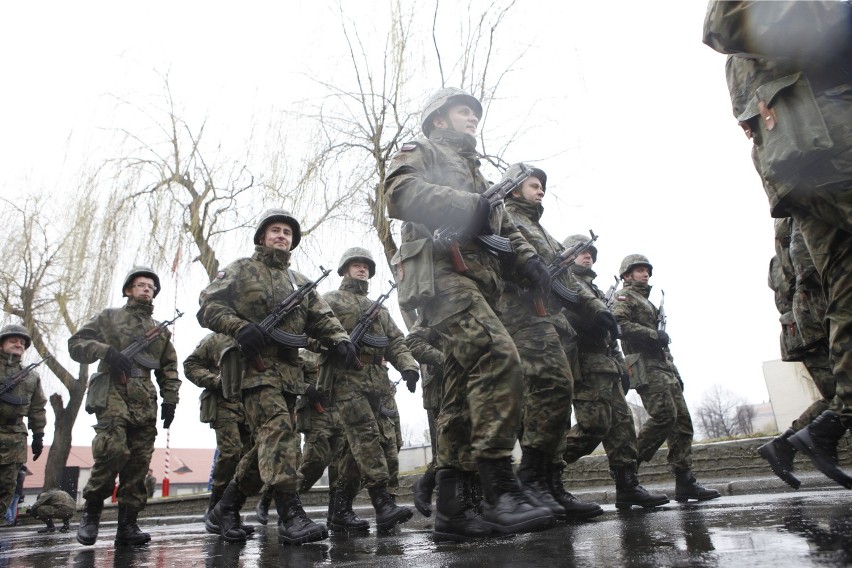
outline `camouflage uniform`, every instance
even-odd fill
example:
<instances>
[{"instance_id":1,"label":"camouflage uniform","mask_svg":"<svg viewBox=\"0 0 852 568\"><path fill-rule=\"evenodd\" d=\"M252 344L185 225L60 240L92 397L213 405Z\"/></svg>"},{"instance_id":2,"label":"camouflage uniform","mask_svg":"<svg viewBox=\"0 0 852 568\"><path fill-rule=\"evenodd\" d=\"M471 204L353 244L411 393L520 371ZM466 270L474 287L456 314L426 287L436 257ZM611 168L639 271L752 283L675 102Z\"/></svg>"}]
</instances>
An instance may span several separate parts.
<instances>
[{"instance_id":1,"label":"camouflage uniform","mask_svg":"<svg viewBox=\"0 0 852 568\"><path fill-rule=\"evenodd\" d=\"M145 480L148 471L157 433L157 392L151 380L151 370L136 367L123 385L105 360L110 347L120 351L159 323L152 319L153 307L151 303L129 299L123 308L107 308L85 324L68 339L68 348L72 359L80 363L90 364L100 360L98 371L109 374L109 390L106 406L96 412L97 421L92 448L94 463L89 480L82 494L87 501L100 502L112 495L116 475L119 476L118 502L132 512L144 510L147 499ZM178 376L177 356L170 340L171 333L166 330L147 347L146 355L161 365L154 372L163 402L177 404L181 382Z\"/></svg>"},{"instance_id":2,"label":"camouflage uniform","mask_svg":"<svg viewBox=\"0 0 852 568\"><path fill-rule=\"evenodd\" d=\"M41 493L34 504L27 512L34 517L47 523L49 531L53 529L52 519L57 518L63 521L63 532L67 530L69 521L76 512L76 504L73 498L66 492L60 489L51 489Z\"/></svg>"},{"instance_id":3,"label":"camouflage uniform","mask_svg":"<svg viewBox=\"0 0 852 568\"><path fill-rule=\"evenodd\" d=\"M209 423L215 432L218 452L212 475L212 493L220 496L235 474L242 455L246 454L252 447L253 441L242 403L228 400L223 393L219 364L222 353L227 349L236 347L236 343L231 337L221 334L209 334L198 345L192 353L184 362L184 373L187 379L204 390L201 396L202 415L200 421Z\"/></svg>"},{"instance_id":4,"label":"camouflage uniform","mask_svg":"<svg viewBox=\"0 0 852 568\"><path fill-rule=\"evenodd\" d=\"M799 449L807 452L822 471L846 487L852 487L852 479L839 470L833 452L837 441L852 424L852 243L852 96L852 67L852 37L849 33L852 6L847 2L717 2L709 5L704 27L704 43L727 55L726 73L734 115L753 142L754 161L770 203L772 217L792 217L801 232L819 277L827 300L825 317L832 367L838 394L844 405L840 415L828 409L812 425L790 438Z\"/></svg>"},{"instance_id":5,"label":"camouflage uniform","mask_svg":"<svg viewBox=\"0 0 852 568\"><path fill-rule=\"evenodd\" d=\"M389 382L388 392L381 402L378 424L382 439L381 443L388 468L388 492L395 496L399 488L399 451L403 444L399 412L395 398L397 389L393 382Z\"/></svg>"},{"instance_id":6,"label":"camouflage uniform","mask_svg":"<svg viewBox=\"0 0 852 568\"><path fill-rule=\"evenodd\" d=\"M6 400L0 400L0 511L6 511L15 492L18 475L22 465L27 461L27 427L36 435L43 435L46 424L46 413L45 409L47 400L43 392L38 373L32 370L26 378L7 394L20 399L14 402L23 402L23 404L14 404ZM2 365L0 369L0 383L5 383L6 378L21 370L22 366L20 356L1 353ZM27 424L22 420L27 417Z\"/></svg>"}]
</instances>

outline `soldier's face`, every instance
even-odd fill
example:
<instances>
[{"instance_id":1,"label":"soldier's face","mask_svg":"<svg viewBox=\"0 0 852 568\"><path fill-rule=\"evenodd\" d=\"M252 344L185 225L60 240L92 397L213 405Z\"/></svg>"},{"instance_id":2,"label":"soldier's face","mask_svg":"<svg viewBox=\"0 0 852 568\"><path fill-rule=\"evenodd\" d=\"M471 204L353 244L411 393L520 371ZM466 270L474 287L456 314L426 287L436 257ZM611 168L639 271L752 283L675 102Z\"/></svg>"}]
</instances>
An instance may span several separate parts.
<instances>
[{"instance_id":1,"label":"soldier's face","mask_svg":"<svg viewBox=\"0 0 852 568\"><path fill-rule=\"evenodd\" d=\"M434 119L434 125L438 128L450 129L475 136L477 132L477 128L479 119L473 109L466 105L460 104L451 106L444 114L440 115Z\"/></svg>"},{"instance_id":2,"label":"soldier's face","mask_svg":"<svg viewBox=\"0 0 852 568\"><path fill-rule=\"evenodd\" d=\"M585 251L578 255L575 260L575 264L582 266L586 268L591 268L594 263L591 251Z\"/></svg>"},{"instance_id":3,"label":"soldier's face","mask_svg":"<svg viewBox=\"0 0 852 568\"><path fill-rule=\"evenodd\" d=\"M6 338L5 338L0 348L4 354L22 356L26 348L26 341L23 337L17 336L11 336Z\"/></svg>"},{"instance_id":4,"label":"soldier's face","mask_svg":"<svg viewBox=\"0 0 852 568\"><path fill-rule=\"evenodd\" d=\"M289 251L292 244L293 234L292 228L288 224L280 222L274 222L267 226L264 233L263 242L265 247L273 248L285 251Z\"/></svg>"},{"instance_id":5,"label":"soldier's face","mask_svg":"<svg viewBox=\"0 0 852 568\"><path fill-rule=\"evenodd\" d=\"M631 272L626 276L631 280L640 283L648 283L650 276L649 269L645 266L638 266L633 268Z\"/></svg>"},{"instance_id":6,"label":"soldier's face","mask_svg":"<svg viewBox=\"0 0 852 568\"><path fill-rule=\"evenodd\" d=\"M535 204L541 203L545 194L545 190L540 180L535 177L530 177L525 180L522 185L519 193L517 190L514 192L515 196L520 198L528 202L537 203Z\"/></svg>"},{"instance_id":7,"label":"soldier's face","mask_svg":"<svg viewBox=\"0 0 852 568\"><path fill-rule=\"evenodd\" d=\"M348 264L348 274L351 278L359 280L367 281L369 278L369 265L363 262L355 261Z\"/></svg>"},{"instance_id":8,"label":"soldier's face","mask_svg":"<svg viewBox=\"0 0 852 568\"><path fill-rule=\"evenodd\" d=\"M128 297L135 300L147 301L151 301L156 290L154 280L150 278L142 276L137 276L129 287L125 291Z\"/></svg>"}]
</instances>

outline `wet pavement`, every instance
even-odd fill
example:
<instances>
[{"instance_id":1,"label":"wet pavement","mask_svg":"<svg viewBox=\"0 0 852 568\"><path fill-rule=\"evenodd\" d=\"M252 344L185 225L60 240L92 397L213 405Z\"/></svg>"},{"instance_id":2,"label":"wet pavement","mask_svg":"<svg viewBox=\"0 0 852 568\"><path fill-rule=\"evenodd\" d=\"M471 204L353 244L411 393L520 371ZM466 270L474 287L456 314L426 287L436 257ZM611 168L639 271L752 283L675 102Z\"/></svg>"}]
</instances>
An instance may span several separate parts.
<instances>
[{"instance_id":1,"label":"wet pavement","mask_svg":"<svg viewBox=\"0 0 852 568\"><path fill-rule=\"evenodd\" d=\"M262 529L244 545L225 544L218 537L205 533L200 522L152 525L146 522L142 528L153 535L150 545L138 548L113 548L114 523L103 525L98 543L92 548L77 544L73 532L38 535L34 527L0 528L0 567L180 567L285 566L478 567L624 566L629 567L685 566L732 567L765 566L840 566L852 563L852 493L834 488L814 491L726 496L714 501L685 505L673 503L653 510L616 511L612 505L604 505L606 514L583 524L563 524L544 532L463 544L438 544L431 541L431 520L416 514L413 519L389 535L342 536L332 535L328 540L299 547L278 545L274 523ZM325 512L313 507L308 512L313 519L321 519ZM367 519L369 510L358 510Z\"/></svg>"}]
</instances>

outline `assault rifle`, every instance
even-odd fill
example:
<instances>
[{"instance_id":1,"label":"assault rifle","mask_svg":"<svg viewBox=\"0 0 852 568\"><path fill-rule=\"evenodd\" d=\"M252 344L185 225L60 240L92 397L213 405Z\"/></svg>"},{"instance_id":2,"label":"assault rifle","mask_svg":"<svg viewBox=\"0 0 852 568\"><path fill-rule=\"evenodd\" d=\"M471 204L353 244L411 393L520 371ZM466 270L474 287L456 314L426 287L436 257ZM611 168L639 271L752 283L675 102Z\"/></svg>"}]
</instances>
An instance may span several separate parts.
<instances>
[{"instance_id":1,"label":"assault rifle","mask_svg":"<svg viewBox=\"0 0 852 568\"><path fill-rule=\"evenodd\" d=\"M551 276L551 291L564 303L577 303L579 295L576 290L568 288L557 279L578 256L593 246L593 243L599 238L591 229L590 232L591 239L586 243L578 242L571 247L566 249L547 266L547 268ZM543 317L548 316L542 298L533 298L534 306L537 316Z\"/></svg>"},{"instance_id":2,"label":"assault rifle","mask_svg":"<svg viewBox=\"0 0 852 568\"><path fill-rule=\"evenodd\" d=\"M665 332L666 330L667 318L664 307L665 296L665 292L661 290L662 297L658 308L657 325L657 330ZM669 352L668 346L664 346L661 348L664 354L664 355Z\"/></svg>"},{"instance_id":3,"label":"assault rifle","mask_svg":"<svg viewBox=\"0 0 852 568\"><path fill-rule=\"evenodd\" d=\"M434 231L433 240L437 247L449 250L454 270L459 273L463 273L468 270L460 251L460 244L466 244L469 240L473 239L490 251L497 253L510 254L514 252L513 248L509 239L496 235L469 235L469 227L461 227L446 225ZM481 196L487 199L492 209L512 191L521 186L532 174L533 170L521 164L519 173L514 177L503 180L487 189Z\"/></svg>"},{"instance_id":4,"label":"assault rifle","mask_svg":"<svg viewBox=\"0 0 852 568\"><path fill-rule=\"evenodd\" d=\"M382 305L389 297L397 287L397 283L390 281L391 289L386 293L379 296L361 316L349 336L351 341L356 348L360 348L361 344L375 348L385 348L390 344L387 336L375 337L366 332L381 312ZM355 367L360 370L364 366L360 359L355 359Z\"/></svg>"},{"instance_id":5,"label":"assault rifle","mask_svg":"<svg viewBox=\"0 0 852 568\"><path fill-rule=\"evenodd\" d=\"M308 282L295 290L273 308L271 312L258 324L274 341L286 347L297 348L307 347L308 343L307 336L303 334L293 334L277 329L277 325L288 315L297 308L309 293L316 288L318 284L330 274L331 270L320 266L322 274L317 280ZM261 355L257 354L251 363L257 371L262 372L267 369Z\"/></svg>"},{"instance_id":6,"label":"assault rifle","mask_svg":"<svg viewBox=\"0 0 852 568\"><path fill-rule=\"evenodd\" d=\"M604 295L604 303L611 314L612 312L612 306L614 302L615 294L618 287L619 282L619 278L616 276L614 276L614 284L610 286L610 287ZM613 338L613 343L622 336L622 332L620 324L616 324L616 337Z\"/></svg>"},{"instance_id":7,"label":"assault rifle","mask_svg":"<svg viewBox=\"0 0 852 568\"><path fill-rule=\"evenodd\" d=\"M184 315L180 310L176 308L176 316L171 320L165 321L151 328L125 348L121 350L122 354L134 361L143 367L150 369L160 369L160 362L150 358L143 354L144 350L156 339L171 325L178 319ZM125 385L127 382L127 376L121 371L117 371L117 377L120 384Z\"/></svg>"},{"instance_id":8,"label":"assault rifle","mask_svg":"<svg viewBox=\"0 0 852 568\"><path fill-rule=\"evenodd\" d=\"M37 362L28 365L12 375L8 377L4 383L0 383L0 400L15 405L22 405L28 403L27 397L20 397L9 393L30 374L30 372L52 356L48 356Z\"/></svg>"}]
</instances>

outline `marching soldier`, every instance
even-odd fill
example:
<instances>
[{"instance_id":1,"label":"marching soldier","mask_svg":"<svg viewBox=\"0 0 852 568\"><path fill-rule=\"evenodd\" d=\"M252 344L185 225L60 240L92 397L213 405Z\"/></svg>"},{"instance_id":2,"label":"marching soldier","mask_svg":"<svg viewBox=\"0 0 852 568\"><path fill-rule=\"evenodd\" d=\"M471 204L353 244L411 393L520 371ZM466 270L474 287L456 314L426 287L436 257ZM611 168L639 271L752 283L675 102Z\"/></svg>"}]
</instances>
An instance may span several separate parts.
<instances>
[{"instance_id":1,"label":"marching soldier","mask_svg":"<svg viewBox=\"0 0 852 568\"><path fill-rule=\"evenodd\" d=\"M177 358L168 330L164 330L147 346L144 356L148 366L126 356L121 351L158 324L152 317L154 300L161 289L159 277L151 268L136 266L129 271L121 288L127 301L123 307L106 309L89 321L68 339L68 348L72 359L80 363L91 364L99 360L98 372L89 381L86 408L97 416L96 434L92 444L94 463L89 480L83 491L85 502L84 511L77 534L78 543L92 546L96 541L104 499L112 495L116 475L119 476L118 501L118 525L115 538L116 545L141 545L150 541L150 535L141 531L137 524L138 512L143 510L147 501L145 478L150 466L157 430L157 392L151 380L152 369L162 398L161 415L164 429L168 429L174 418L180 385Z\"/></svg>"}]
</instances>

